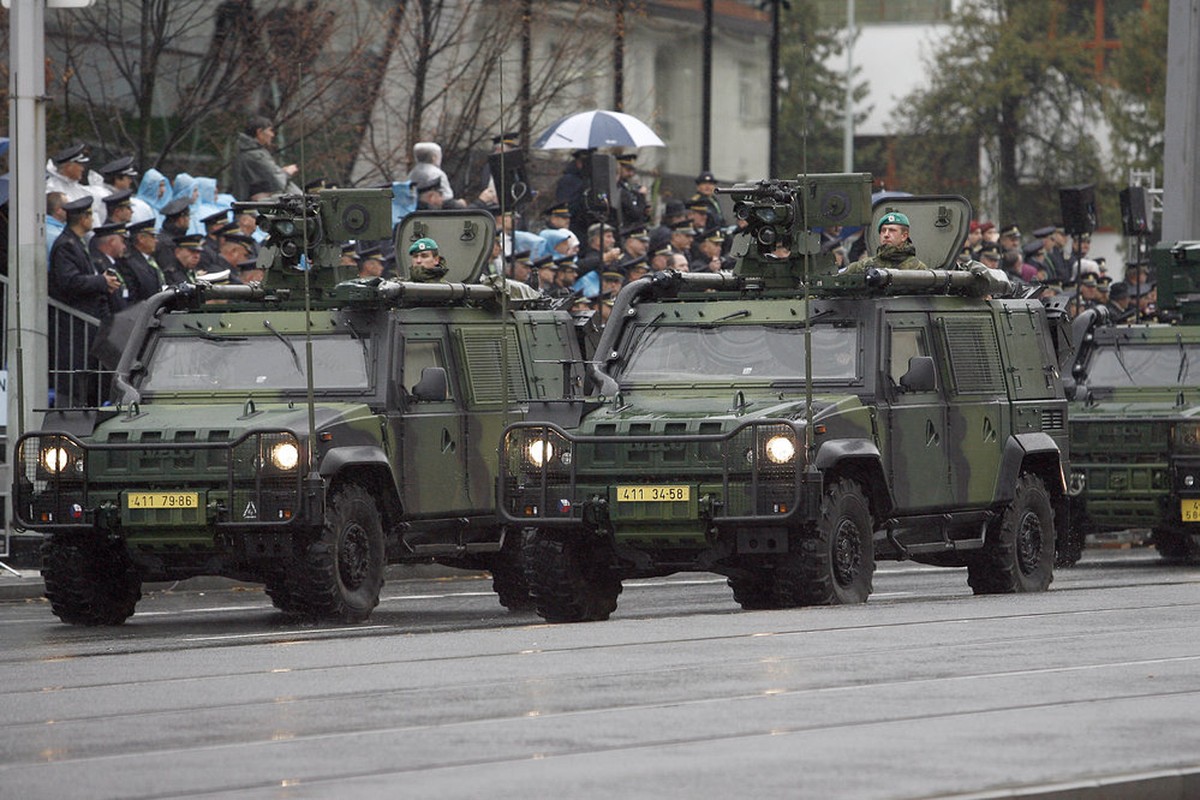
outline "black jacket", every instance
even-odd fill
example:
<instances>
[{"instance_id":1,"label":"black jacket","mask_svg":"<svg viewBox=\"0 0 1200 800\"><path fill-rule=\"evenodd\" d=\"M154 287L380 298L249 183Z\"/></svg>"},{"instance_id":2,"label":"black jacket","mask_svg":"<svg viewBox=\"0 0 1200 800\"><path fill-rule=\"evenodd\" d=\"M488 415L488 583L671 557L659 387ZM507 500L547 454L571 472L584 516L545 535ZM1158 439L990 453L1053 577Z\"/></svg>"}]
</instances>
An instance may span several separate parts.
<instances>
[{"instance_id":1,"label":"black jacket","mask_svg":"<svg viewBox=\"0 0 1200 800\"><path fill-rule=\"evenodd\" d=\"M104 320L110 315L109 291L106 279L93 263L84 244L71 228L67 227L56 240L50 252L49 283L49 296L82 312Z\"/></svg>"}]
</instances>

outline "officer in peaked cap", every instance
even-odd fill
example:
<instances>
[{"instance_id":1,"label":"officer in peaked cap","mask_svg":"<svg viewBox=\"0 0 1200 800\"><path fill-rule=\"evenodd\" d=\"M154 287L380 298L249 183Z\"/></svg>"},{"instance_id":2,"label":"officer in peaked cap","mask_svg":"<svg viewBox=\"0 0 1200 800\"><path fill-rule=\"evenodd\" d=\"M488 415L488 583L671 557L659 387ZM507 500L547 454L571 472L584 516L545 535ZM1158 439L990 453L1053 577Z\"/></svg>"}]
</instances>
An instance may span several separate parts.
<instances>
[{"instance_id":1,"label":"officer in peaked cap","mask_svg":"<svg viewBox=\"0 0 1200 800\"><path fill-rule=\"evenodd\" d=\"M171 220L185 215L189 217L190 223L190 205L189 198L185 197L181 197L173 200L166 204L161 210L161 212L165 220Z\"/></svg>"},{"instance_id":2,"label":"officer in peaked cap","mask_svg":"<svg viewBox=\"0 0 1200 800\"><path fill-rule=\"evenodd\" d=\"M997 242L984 242L979 249L979 261L989 268L995 269L999 268L1001 250Z\"/></svg>"},{"instance_id":3,"label":"officer in peaked cap","mask_svg":"<svg viewBox=\"0 0 1200 800\"><path fill-rule=\"evenodd\" d=\"M382 277L385 271L384 258L380 247L370 247L358 252L359 261L358 278L363 279Z\"/></svg>"},{"instance_id":4,"label":"officer in peaked cap","mask_svg":"<svg viewBox=\"0 0 1200 800\"><path fill-rule=\"evenodd\" d=\"M90 160L87 154L86 145L79 143L64 148L53 155L52 159L56 165L71 163L89 164Z\"/></svg>"},{"instance_id":5,"label":"officer in peaked cap","mask_svg":"<svg viewBox=\"0 0 1200 800\"><path fill-rule=\"evenodd\" d=\"M571 216L569 208L565 203L558 203L546 210L546 227L550 229L565 229L570 227L571 220Z\"/></svg>"},{"instance_id":6,"label":"officer in peaked cap","mask_svg":"<svg viewBox=\"0 0 1200 800\"><path fill-rule=\"evenodd\" d=\"M131 221L133 215L132 196L132 191L128 189L123 189L111 193L102 199L106 210L106 222L127 223Z\"/></svg>"},{"instance_id":7,"label":"officer in peaked cap","mask_svg":"<svg viewBox=\"0 0 1200 800\"><path fill-rule=\"evenodd\" d=\"M200 264L203 239L202 234L184 234L173 239L171 247L173 257L171 266L162 268L170 286L185 282L193 283L195 279L195 274ZM163 237L160 232L160 242ZM162 265L162 259L158 262Z\"/></svg>"},{"instance_id":8,"label":"officer in peaked cap","mask_svg":"<svg viewBox=\"0 0 1200 800\"><path fill-rule=\"evenodd\" d=\"M69 202L85 197L92 199L93 195L83 180L89 163L85 144L76 144L55 153L52 158L54 169L47 171L46 184L46 192L58 191L63 193ZM103 215L104 208L97 203L94 212L98 215Z\"/></svg>"},{"instance_id":9,"label":"officer in peaked cap","mask_svg":"<svg viewBox=\"0 0 1200 800\"><path fill-rule=\"evenodd\" d=\"M1003 250L1020 250L1021 246L1021 232L1019 228L1016 224L1010 224L1000 228L999 242Z\"/></svg>"},{"instance_id":10,"label":"officer in peaked cap","mask_svg":"<svg viewBox=\"0 0 1200 800\"><path fill-rule=\"evenodd\" d=\"M626 277L624 273L615 269L608 269L601 272L600 277L600 289L601 293L616 294L626 282Z\"/></svg>"},{"instance_id":11,"label":"officer in peaked cap","mask_svg":"<svg viewBox=\"0 0 1200 800\"><path fill-rule=\"evenodd\" d=\"M340 250L339 266L349 266L357 268L359 264L360 258L357 247L356 241L350 241L342 244Z\"/></svg>"},{"instance_id":12,"label":"officer in peaked cap","mask_svg":"<svg viewBox=\"0 0 1200 800\"><path fill-rule=\"evenodd\" d=\"M562 292L557 283L557 277L558 265L552 257L543 256L535 260L532 265L535 272L535 287L546 296L553 297L559 296Z\"/></svg>"},{"instance_id":13,"label":"officer in peaked cap","mask_svg":"<svg viewBox=\"0 0 1200 800\"><path fill-rule=\"evenodd\" d=\"M499 152L499 148L503 147L512 148L518 145L520 135L519 132L508 132L495 135L491 139L495 152Z\"/></svg>"},{"instance_id":14,"label":"officer in peaked cap","mask_svg":"<svg viewBox=\"0 0 1200 800\"><path fill-rule=\"evenodd\" d=\"M707 220L702 226L697 226L705 229L716 227L725 227L726 224L722 210L716 197L715 192L717 182L714 174L710 171L704 170L698 174L695 180L696 192L689 201L701 200L706 204Z\"/></svg>"},{"instance_id":15,"label":"officer in peaked cap","mask_svg":"<svg viewBox=\"0 0 1200 800\"><path fill-rule=\"evenodd\" d=\"M115 186L115 179L123 177L131 180L138 177L139 173L133 166L133 156L129 155L114 159L100 166L97 170L104 178L106 183ZM121 188L132 188L130 187L117 187Z\"/></svg>"},{"instance_id":16,"label":"officer in peaked cap","mask_svg":"<svg viewBox=\"0 0 1200 800\"><path fill-rule=\"evenodd\" d=\"M125 284L129 289L131 302L135 302L149 298L164 288L167 282L154 257L157 232L155 228L155 220L151 218L127 225L126 228L129 245L118 269L125 280Z\"/></svg>"},{"instance_id":17,"label":"officer in peaked cap","mask_svg":"<svg viewBox=\"0 0 1200 800\"><path fill-rule=\"evenodd\" d=\"M265 270L260 267L256 258L251 258L239 262L236 266L240 283L247 284L255 282L261 282L265 275Z\"/></svg>"},{"instance_id":18,"label":"officer in peaked cap","mask_svg":"<svg viewBox=\"0 0 1200 800\"><path fill-rule=\"evenodd\" d=\"M441 184L439 178L433 178L427 182L416 187L415 190L418 199L417 210L438 209L443 208L445 199L441 191Z\"/></svg>"}]
</instances>

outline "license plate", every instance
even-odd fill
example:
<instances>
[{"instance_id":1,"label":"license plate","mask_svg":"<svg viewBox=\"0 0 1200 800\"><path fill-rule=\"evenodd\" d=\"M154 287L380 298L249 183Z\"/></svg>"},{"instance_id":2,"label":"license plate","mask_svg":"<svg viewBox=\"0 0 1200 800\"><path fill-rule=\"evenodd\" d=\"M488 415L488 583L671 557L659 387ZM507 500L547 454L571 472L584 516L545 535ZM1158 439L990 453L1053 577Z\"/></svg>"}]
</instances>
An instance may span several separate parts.
<instances>
[{"instance_id":1,"label":"license plate","mask_svg":"<svg viewBox=\"0 0 1200 800\"><path fill-rule=\"evenodd\" d=\"M1200 522L1200 499L1181 499L1181 519L1185 522Z\"/></svg>"},{"instance_id":2,"label":"license plate","mask_svg":"<svg viewBox=\"0 0 1200 800\"><path fill-rule=\"evenodd\" d=\"M199 494L195 492L128 492L126 496L126 507L130 509L190 509L199 507Z\"/></svg>"},{"instance_id":3,"label":"license plate","mask_svg":"<svg viewBox=\"0 0 1200 800\"><path fill-rule=\"evenodd\" d=\"M616 487L617 502L685 502L690 500L690 487L686 485L626 485Z\"/></svg>"}]
</instances>

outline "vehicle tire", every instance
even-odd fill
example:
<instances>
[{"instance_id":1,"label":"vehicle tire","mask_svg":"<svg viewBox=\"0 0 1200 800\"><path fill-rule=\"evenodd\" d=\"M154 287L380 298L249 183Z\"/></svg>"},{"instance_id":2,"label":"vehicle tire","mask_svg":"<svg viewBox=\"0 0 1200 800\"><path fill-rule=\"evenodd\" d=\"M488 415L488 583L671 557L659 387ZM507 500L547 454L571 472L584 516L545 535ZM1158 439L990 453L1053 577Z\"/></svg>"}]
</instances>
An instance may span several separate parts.
<instances>
[{"instance_id":1,"label":"vehicle tire","mask_svg":"<svg viewBox=\"0 0 1200 800\"><path fill-rule=\"evenodd\" d=\"M761 610L776 609L780 607L774 596L772 573L764 569L757 569L752 574L728 578L728 584L732 590L735 601L745 610Z\"/></svg>"},{"instance_id":2,"label":"vehicle tire","mask_svg":"<svg viewBox=\"0 0 1200 800\"><path fill-rule=\"evenodd\" d=\"M1045 591L1053 579L1053 567L1055 559L1055 539L1054 512L1049 495L1041 479L1030 473L1023 473L1018 480L1015 495L1002 514L989 527L984 545L968 562L968 582L975 594L991 594Z\"/></svg>"},{"instance_id":3,"label":"vehicle tire","mask_svg":"<svg viewBox=\"0 0 1200 800\"><path fill-rule=\"evenodd\" d=\"M300 614L305 611L299 604L291 589L291 580L286 571L277 573L268 574L264 579L265 583L265 592L272 602L275 608L287 614Z\"/></svg>"},{"instance_id":4,"label":"vehicle tire","mask_svg":"<svg viewBox=\"0 0 1200 800\"><path fill-rule=\"evenodd\" d=\"M1072 507L1068 511L1069 517L1067 523L1064 527L1065 533L1059 537L1056 543L1055 567L1071 568L1081 559L1085 545L1087 533L1092 530L1093 526L1085 511Z\"/></svg>"},{"instance_id":5,"label":"vehicle tire","mask_svg":"<svg viewBox=\"0 0 1200 800\"><path fill-rule=\"evenodd\" d=\"M527 555L525 551L529 534L523 531L507 539L505 549L486 558L483 566L491 575L493 588L502 606L513 612L531 611L536 610L527 576L526 563Z\"/></svg>"},{"instance_id":6,"label":"vehicle tire","mask_svg":"<svg viewBox=\"0 0 1200 800\"><path fill-rule=\"evenodd\" d=\"M1200 564L1200 536L1176 529L1164 528L1154 528L1151 539L1162 560L1172 564L1191 565Z\"/></svg>"},{"instance_id":7,"label":"vehicle tire","mask_svg":"<svg viewBox=\"0 0 1200 800\"><path fill-rule=\"evenodd\" d=\"M321 534L304 549L288 589L294 607L293 612L316 618L352 623L365 621L377 605L384 578L385 548L380 512L369 491L358 484L346 483L332 493L326 505L325 520Z\"/></svg>"},{"instance_id":8,"label":"vehicle tire","mask_svg":"<svg viewBox=\"0 0 1200 800\"><path fill-rule=\"evenodd\" d=\"M121 542L93 541L51 535L42 550L45 593L54 614L64 622L72 625L101 626L119 625L133 615L137 601L141 598L141 576Z\"/></svg>"},{"instance_id":9,"label":"vehicle tire","mask_svg":"<svg viewBox=\"0 0 1200 800\"><path fill-rule=\"evenodd\" d=\"M537 613L549 622L557 623L607 620L617 606L617 599L622 590L621 580L609 571L611 556L601 547L583 543L574 538L561 539L552 537L542 532L530 532L528 542L528 580Z\"/></svg>"},{"instance_id":10,"label":"vehicle tire","mask_svg":"<svg viewBox=\"0 0 1200 800\"><path fill-rule=\"evenodd\" d=\"M813 528L794 533L789 540L789 552L780 556L774 579L774 597L779 607L865 603L871 592L875 563L872 519L868 500L857 482L842 477L829 485L823 498L818 521Z\"/></svg>"}]
</instances>

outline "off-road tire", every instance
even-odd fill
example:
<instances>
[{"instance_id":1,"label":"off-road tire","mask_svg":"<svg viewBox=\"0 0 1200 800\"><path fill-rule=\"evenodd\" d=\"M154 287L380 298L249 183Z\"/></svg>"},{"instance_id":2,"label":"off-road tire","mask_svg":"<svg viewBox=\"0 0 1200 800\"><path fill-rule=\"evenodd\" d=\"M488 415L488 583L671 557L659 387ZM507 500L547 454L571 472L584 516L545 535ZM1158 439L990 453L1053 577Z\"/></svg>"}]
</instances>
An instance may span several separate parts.
<instances>
[{"instance_id":1,"label":"off-road tire","mask_svg":"<svg viewBox=\"0 0 1200 800\"><path fill-rule=\"evenodd\" d=\"M748 576L728 577L728 584L732 590L735 601L745 610L761 610L776 609L780 607L774 596L772 572L765 569L760 569Z\"/></svg>"},{"instance_id":2,"label":"off-road tire","mask_svg":"<svg viewBox=\"0 0 1200 800\"><path fill-rule=\"evenodd\" d=\"M486 558L483 566L492 576L492 586L502 606L513 612L531 611L535 610L535 603L531 593L526 569L528 532L522 531L508 538L504 549Z\"/></svg>"},{"instance_id":3,"label":"off-road tire","mask_svg":"<svg viewBox=\"0 0 1200 800\"><path fill-rule=\"evenodd\" d=\"M830 483L823 498L817 523L812 528L795 531L789 538L789 552L780 555L774 575L774 597L779 607L865 603L871 592L875 566L872 517L868 500L857 482L843 477Z\"/></svg>"},{"instance_id":4,"label":"off-road tire","mask_svg":"<svg viewBox=\"0 0 1200 800\"><path fill-rule=\"evenodd\" d=\"M384 580L385 546L380 512L368 489L354 483L347 483L334 490L327 502L323 530L302 552L287 588L293 605L292 612L315 618L352 623L365 621L377 605Z\"/></svg>"},{"instance_id":5,"label":"off-road tire","mask_svg":"<svg viewBox=\"0 0 1200 800\"><path fill-rule=\"evenodd\" d=\"M606 620L617 607L617 599L623 589L620 579L608 570L612 558L602 546L584 543L574 538L559 539L539 531L530 533L527 544L529 585L537 613L550 623L562 623Z\"/></svg>"},{"instance_id":6,"label":"off-road tire","mask_svg":"<svg viewBox=\"0 0 1200 800\"><path fill-rule=\"evenodd\" d=\"M1056 543L1055 567L1066 568L1075 566L1082 556L1086 541L1086 536L1094 527L1084 510L1073 508L1068 508L1069 519L1063 527L1064 531Z\"/></svg>"},{"instance_id":7,"label":"off-road tire","mask_svg":"<svg viewBox=\"0 0 1200 800\"><path fill-rule=\"evenodd\" d=\"M1152 531L1152 542L1162 559L1170 564L1191 565L1200 564L1200 536L1184 531L1167 528L1157 528Z\"/></svg>"},{"instance_id":8,"label":"off-road tire","mask_svg":"<svg viewBox=\"0 0 1200 800\"><path fill-rule=\"evenodd\" d=\"M137 601L141 598L141 576L121 542L95 541L52 535L42 547L42 573L45 585L45 593L54 614L67 624L89 626L105 626L120 625L133 615Z\"/></svg>"},{"instance_id":9,"label":"off-road tire","mask_svg":"<svg viewBox=\"0 0 1200 800\"><path fill-rule=\"evenodd\" d=\"M285 572L269 574L264 578L265 585L264 589L266 594L271 600L274 607L287 614L304 614L304 609L300 607L297 600L291 590L292 578Z\"/></svg>"},{"instance_id":10,"label":"off-road tire","mask_svg":"<svg viewBox=\"0 0 1200 800\"><path fill-rule=\"evenodd\" d=\"M1041 479L1032 473L1023 473L1018 480L1014 497L1001 515L990 524L983 547L968 561L968 583L975 594L994 594L1045 591L1053 579L1053 567L1055 559L1055 541L1054 512L1050 497Z\"/></svg>"}]
</instances>

